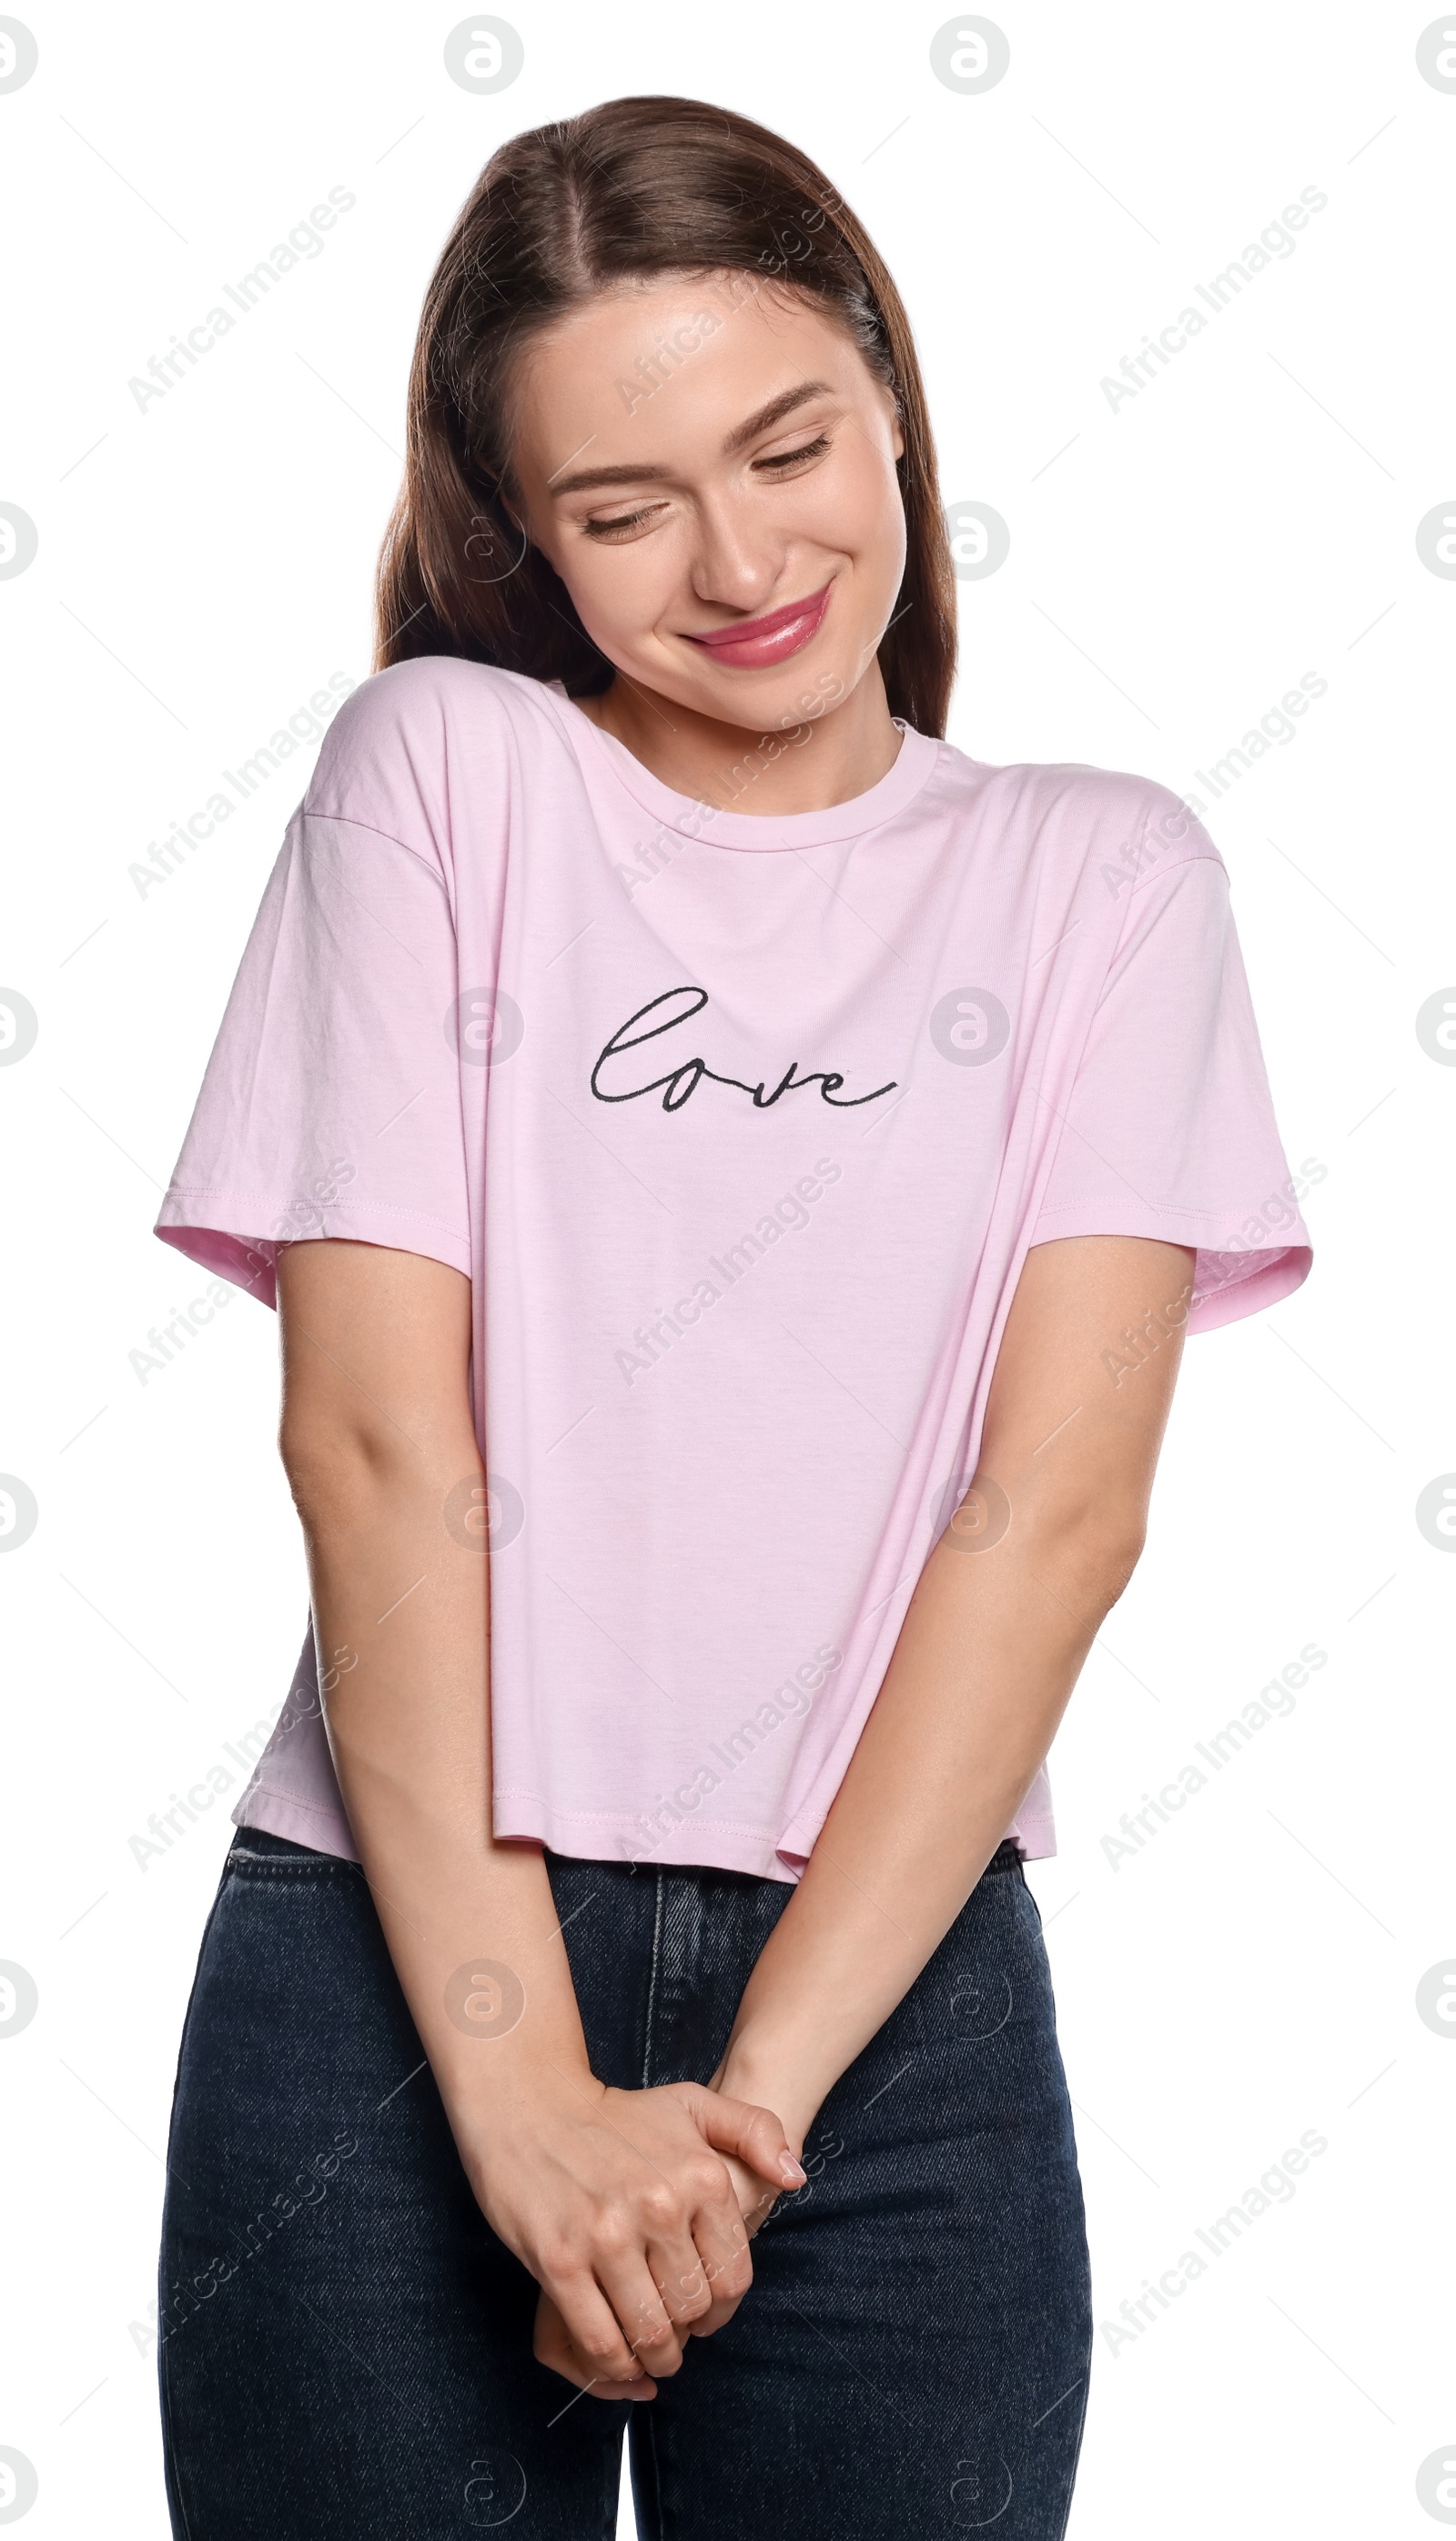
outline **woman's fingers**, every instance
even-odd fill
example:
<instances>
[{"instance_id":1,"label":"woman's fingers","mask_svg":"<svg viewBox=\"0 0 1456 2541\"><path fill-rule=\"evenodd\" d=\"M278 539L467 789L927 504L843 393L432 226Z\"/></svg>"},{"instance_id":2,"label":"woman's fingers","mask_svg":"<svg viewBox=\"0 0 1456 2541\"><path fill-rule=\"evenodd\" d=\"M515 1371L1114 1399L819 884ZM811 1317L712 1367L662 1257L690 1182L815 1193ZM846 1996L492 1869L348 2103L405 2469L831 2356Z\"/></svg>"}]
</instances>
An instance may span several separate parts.
<instances>
[{"instance_id":1,"label":"woman's fingers","mask_svg":"<svg viewBox=\"0 0 1456 2541\"><path fill-rule=\"evenodd\" d=\"M556 2342L570 2361L558 2362L556 2354L541 2355L544 2329L549 2332L553 2326L539 2303L536 2348L539 2360L549 2363L583 2388L593 2388L606 2397L648 2397L656 2390L612 2302L594 2277L584 2270L556 2280L543 2291L543 2303L549 2304L560 2332ZM650 2387L639 2390L635 2386L645 2380Z\"/></svg>"},{"instance_id":2,"label":"woman's fingers","mask_svg":"<svg viewBox=\"0 0 1456 2541\"><path fill-rule=\"evenodd\" d=\"M692 2217L692 2237L702 2265L709 2300L703 2308L713 2314L712 2326L719 2326L731 2313L752 2283L753 2271L738 2183L745 2182L749 2197L758 2196L760 2184L751 2172L733 2162L733 2158L713 2155L696 2184L697 2191Z\"/></svg>"},{"instance_id":3,"label":"woman's fingers","mask_svg":"<svg viewBox=\"0 0 1456 2541\"><path fill-rule=\"evenodd\" d=\"M534 2345L536 2359L582 2391L606 2400L650 2400L656 2396L657 2382L639 2370L632 2379L614 2379L601 2373L594 2360L588 2359L571 2335L563 2316L551 2296L544 2290L539 2297Z\"/></svg>"},{"instance_id":4,"label":"woman's fingers","mask_svg":"<svg viewBox=\"0 0 1456 2541\"><path fill-rule=\"evenodd\" d=\"M593 2276L583 2274L558 2281L538 2306L536 2349L538 2360L607 2397L652 2397L657 2377L679 2370L690 2326L708 2309L711 2298L700 2254L686 2226L645 2237L645 2249L622 2236L617 2248L596 2253Z\"/></svg>"},{"instance_id":5,"label":"woman's fingers","mask_svg":"<svg viewBox=\"0 0 1456 2541\"><path fill-rule=\"evenodd\" d=\"M731 2222L712 2221L709 2249L720 2254L707 2269L712 2299L704 2311L690 2324L692 2336L710 2336L731 2318L752 2281L751 2238L776 2203L774 2192L764 2188L757 2175L731 2154L722 2158L732 2200ZM700 2249L706 2237L699 2232Z\"/></svg>"},{"instance_id":6,"label":"woman's fingers","mask_svg":"<svg viewBox=\"0 0 1456 2541\"><path fill-rule=\"evenodd\" d=\"M771 2212L783 2189L764 2186L760 2176L733 2155L724 2156L724 2164L733 2192L738 2215L746 2240L751 2238Z\"/></svg>"},{"instance_id":7,"label":"woman's fingers","mask_svg":"<svg viewBox=\"0 0 1456 2541\"><path fill-rule=\"evenodd\" d=\"M635 2381L615 2381L603 2376L593 2362L587 2360L571 2335L564 2318L551 2296L543 2289L539 2295L533 2345L536 2360L583 2391L609 2399L631 2399L655 2397L656 2385L647 2377L639 2375Z\"/></svg>"},{"instance_id":8,"label":"woman's fingers","mask_svg":"<svg viewBox=\"0 0 1456 2541\"><path fill-rule=\"evenodd\" d=\"M718 2152L735 2156L776 2192L804 2185L806 2175L775 2113L694 2083L673 2086L675 2094L693 2117L706 2142Z\"/></svg>"},{"instance_id":9,"label":"woman's fingers","mask_svg":"<svg viewBox=\"0 0 1456 2541\"><path fill-rule=\"evenodd\" d=\"M603 2292L641 2370L653 2378L674 2374L679 2368L688 2332L686 2320L680 2335L662 2288L672 2287L672 2275L650 2268L643 2252L625 2252L597 2262L597 2277Z\"/></svg>"},{"instance_id":10,"label":"woman's fingers","mask_svg":"<svg viewBox=\"0 0 1456 2541\"><path fill-rule=\"evenodd\" d=\"M712 2299L712 2276L703 2256L701 2239L687 2223L681 2231L648 2241L647 2264L665 2311L681 2337L707 2310Z\"/></svg>"}]
</instances>

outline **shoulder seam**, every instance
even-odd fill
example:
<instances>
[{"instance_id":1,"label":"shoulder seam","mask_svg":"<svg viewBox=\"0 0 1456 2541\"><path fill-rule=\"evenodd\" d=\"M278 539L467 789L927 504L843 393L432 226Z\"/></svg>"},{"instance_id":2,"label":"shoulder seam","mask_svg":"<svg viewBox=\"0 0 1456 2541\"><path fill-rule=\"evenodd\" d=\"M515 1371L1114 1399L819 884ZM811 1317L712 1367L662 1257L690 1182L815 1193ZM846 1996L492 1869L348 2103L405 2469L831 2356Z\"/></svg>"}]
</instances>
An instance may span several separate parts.
<instances>
[{"instance_id":1,"label":"shoulder seam","mask_svg":"<svg viewBox=\"0 0 1456 2541\"><path fill-rule=\"evenodd\" d=\"M423 866L437 882L443 883L443 876L438 864L415 847L391 833L385 832L372 823L367 823L347 814L326 812L312 807L306 798L299 807L303 816L311 820L328 822L334 825L358 828L395 845Z\"/></svg>"},{"instance_id":2,"label":"shoulder seam","mask_svg":"<svg viewBox=\"0 0 1456 2541\"><path fill-rule=\"evenodd\" d=\"M1132 895L1161 878L1169 872L1197 863L1217 865L1227 879L1227 868L1220 853L1213 847L1210 853L1196 846L1160 863L1156 871L1150 871L1133 881Z\"/></svg>"}]
</instances>

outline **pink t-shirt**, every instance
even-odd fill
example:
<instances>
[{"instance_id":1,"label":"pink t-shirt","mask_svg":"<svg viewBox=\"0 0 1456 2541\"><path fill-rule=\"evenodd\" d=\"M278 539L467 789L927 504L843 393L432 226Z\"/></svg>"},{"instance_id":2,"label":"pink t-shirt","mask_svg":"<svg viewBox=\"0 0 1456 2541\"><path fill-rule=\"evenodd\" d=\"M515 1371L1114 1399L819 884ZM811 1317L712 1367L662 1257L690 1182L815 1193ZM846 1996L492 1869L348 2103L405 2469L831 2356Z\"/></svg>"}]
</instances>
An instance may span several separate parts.
<instances>
[{"instance_id":1,"label":"pink t-shirt","mask_svg":"<svg viewBox=\"0 0 1456 2541\"><path fill-rule=\"evenodd\" d=\"M1208 1330L1287 1296L1312 1260L1276 1125L1219 853L1178 797L1150 781L1076 764L990 766L906 727L891 771L852 802L784 818L716 810L667 788L551 685L435 656L370 679L339 710L266 887L157 1229L169 1243L271 1303L277 1242L344 1237L438 1258L473 1281L473 1402L489 1497L441 1521L489 1545L495 1832L581 1856L713 1864L793 1882L801 1874L876 1696L920 1568L972 1477L997 1343L1028 1247L1054 1237L1122 1233L1198 1249L1190 1332ZM236 1819L344 1856L356 1852L330 1765L311 1645ZM1008 1832L1029 1857L1056 1850L1045 1772ZM1125 1348L1129 1370L1168 1328L1155 1314Z\"/></svg>"}]
</instances>

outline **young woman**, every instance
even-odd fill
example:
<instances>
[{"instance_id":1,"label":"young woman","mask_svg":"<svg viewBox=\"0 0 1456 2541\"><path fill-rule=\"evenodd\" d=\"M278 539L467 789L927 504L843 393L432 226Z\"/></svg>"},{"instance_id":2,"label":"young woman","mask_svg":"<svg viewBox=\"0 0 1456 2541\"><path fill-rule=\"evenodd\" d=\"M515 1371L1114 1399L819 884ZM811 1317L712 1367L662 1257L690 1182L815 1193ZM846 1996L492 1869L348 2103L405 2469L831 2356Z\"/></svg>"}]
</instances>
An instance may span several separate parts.
<instances>
[{"instance_id":1,"label":"young woman","mask_svg":"<svg viewBox=\"0 0 1456 2541\"><path fill-rule=\"evenodd\" d=\"M248 1792L204 1941L178 2072L161 2275L161 2374L174 2529L195 2541L612 2533L625 2422L642 2532L680 2537L1062 2534L1084 2419L1092 2329L1082 2199L1040 1918L1022 1864L1055 1849L1044 1758L1091 1643L1136 1561L1183 1338L1287 1295L1308 1269L1217 852L1188 806L1156 784L1080 765L988 766L946 745L955 588L921 381L903 305L861 226L801 152L730 112L649 97L515 138L485 168L430 283L411 382L406 478L381 565L378 673L341 706L266 890L158 1230L281 1310L284 1460L307 1541L313 1611L299 1674Z\"/></svg>"}]
</instances>

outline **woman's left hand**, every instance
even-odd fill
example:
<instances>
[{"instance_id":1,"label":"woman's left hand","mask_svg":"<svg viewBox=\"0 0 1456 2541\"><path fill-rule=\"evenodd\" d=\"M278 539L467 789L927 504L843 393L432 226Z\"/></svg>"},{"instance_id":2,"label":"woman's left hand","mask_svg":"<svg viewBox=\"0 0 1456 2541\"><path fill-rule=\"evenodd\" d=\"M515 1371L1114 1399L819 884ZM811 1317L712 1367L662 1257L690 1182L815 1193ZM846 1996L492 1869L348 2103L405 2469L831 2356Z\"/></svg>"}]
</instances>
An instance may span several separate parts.
<instances>
[{"instance_id":1,"label":"woman's left hand","mask_svg":"<svg viewBox=\"0 0 1456 2541\"><path fill-rule=\"evenodd\" d=\"M560 2313L548 2294L544 2291L539 2295L534 2346L537 2359L582 2388L590 2388L595 2377L592 2363L578 2352ZM780 2193L766 2187L756 2174L730 2154L720 2154L737 2195L748 2237L752 2238L770 2214ZM683 2331L696 2337L709 2335L734 2314L737 2300L713 2300L698 2317L681 2324ZM596 2396L611 2399L628 2395L621 2386L596 2381ZM721 2076L715 2076L712 2087L722 2088Z\"/></svg>"}]
</instances>

